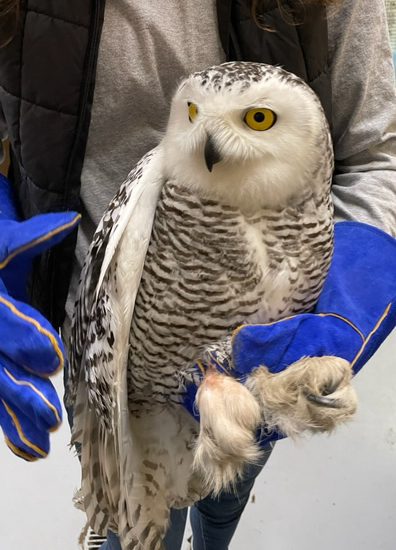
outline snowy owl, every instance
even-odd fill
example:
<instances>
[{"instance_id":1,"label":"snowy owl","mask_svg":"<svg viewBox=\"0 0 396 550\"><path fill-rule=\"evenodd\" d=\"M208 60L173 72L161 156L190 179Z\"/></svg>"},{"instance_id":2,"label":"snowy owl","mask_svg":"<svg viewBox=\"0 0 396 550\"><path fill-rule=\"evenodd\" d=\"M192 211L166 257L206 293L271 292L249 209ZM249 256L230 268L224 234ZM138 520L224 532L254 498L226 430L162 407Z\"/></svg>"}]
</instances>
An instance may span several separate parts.
<instances>
[{"instance_id":1,"label":"snowy owl","mask_svg":"<svg viewBox=\"0 0 396 550\"><path fill-rule=\"evenodd\" d=\"M319 100L305 82L277 67L247 62L230 62L193 74L181 82L173 98L167 130L162 142L138 163L104 214L84 265L72 331L68 399L75 407L74 441L82 442L82 490L91 527L99 534L111 529L119 533L123 549L161 550L171 507L184 507L210 493L232 486L248 464L260 455L255 432L265 422L291 436L307 430L328 430L352 415L356 405L348 362L335 358L309 358L292 365L280 375L270 376L264 365L248 376L245 384L209 368L201 379L195 374L213 345L226 353L231 332L244 323L268 323L311 309L318 297L330 265L333 248L333 211L331 193L333 154L329 128ZM296 395L303 380L307 388L318 388L318 377L322 387L342 386L345 407L331 416L319 400L307 409L308 393ZM195 404L200 414L200 424L182 405L185 387L190 381L200 385ZM291 400L285 410L285 396Z\"/></svg>"}]
</instances>

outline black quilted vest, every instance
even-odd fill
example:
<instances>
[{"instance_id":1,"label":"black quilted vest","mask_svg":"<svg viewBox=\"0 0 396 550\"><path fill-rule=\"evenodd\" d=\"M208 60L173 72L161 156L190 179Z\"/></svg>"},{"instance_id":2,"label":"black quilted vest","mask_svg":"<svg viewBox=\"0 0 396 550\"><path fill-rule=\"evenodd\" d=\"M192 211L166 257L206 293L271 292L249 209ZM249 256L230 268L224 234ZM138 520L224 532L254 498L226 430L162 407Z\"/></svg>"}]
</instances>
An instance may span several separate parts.
<instances>
[{"instance_id":1,"label":"black quilted vest","mask_svg":"<svg viewBox=\"0 0 396 550\"><path fill-rule=\"evenodd\" d=\"M106 0L23 0L17 32L12 42L0 51L0 106L5 116L9 132L12 151L11 178L16 188L22 215L26 218L43 212L79 209L80 180L88 134L95 81L96 63ZM257 18L276 32L269 32L258 27L252 16L249 0L217 0L220 37L228 60L250 60L279 65L303 78L319 95L329 120L331 120L331 94L327 58L327 27L324 8L317 6L301 7L301 0L282 0L282 11L275 0L262 0L257 10ZM32 304L44 313L57 328L64 319L64 307L70 279L76 237L75 233L36 261L32 275L30 292Z\"/></svg>"}]
</instances>

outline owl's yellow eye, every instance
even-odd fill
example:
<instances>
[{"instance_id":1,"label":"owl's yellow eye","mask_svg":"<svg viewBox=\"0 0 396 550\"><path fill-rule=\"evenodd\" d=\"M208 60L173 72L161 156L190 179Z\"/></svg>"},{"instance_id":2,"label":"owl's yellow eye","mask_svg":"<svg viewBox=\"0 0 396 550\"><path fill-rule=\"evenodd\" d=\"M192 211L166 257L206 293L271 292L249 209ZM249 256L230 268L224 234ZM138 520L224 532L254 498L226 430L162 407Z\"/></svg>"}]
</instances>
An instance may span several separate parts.
<instances>
[{"instance_id":1,"label":"owl's yellow eye","mask_svg":"<svg viewBox=\"0 0 396 550\"><path fill-rule=\"evenodd\" d=\"M244 120L249 127L254 130L260 131L264 131L270 129L275 124L276 120L276 114L271 110L267 108L255 108L246 112Z\"/></svg>"},{"instance_id":2,"label":"owl's yellow eye","mask_svg":"<svg viewBox=\"0 0 396 550\"><path fill-rule=\"evenodd\" d=\"M189 102L188 101L189 114L189 118L190 122L194 122L192 121L197 117L198 113L198 108L196 104Z\"/></svg>"}]
</instances>

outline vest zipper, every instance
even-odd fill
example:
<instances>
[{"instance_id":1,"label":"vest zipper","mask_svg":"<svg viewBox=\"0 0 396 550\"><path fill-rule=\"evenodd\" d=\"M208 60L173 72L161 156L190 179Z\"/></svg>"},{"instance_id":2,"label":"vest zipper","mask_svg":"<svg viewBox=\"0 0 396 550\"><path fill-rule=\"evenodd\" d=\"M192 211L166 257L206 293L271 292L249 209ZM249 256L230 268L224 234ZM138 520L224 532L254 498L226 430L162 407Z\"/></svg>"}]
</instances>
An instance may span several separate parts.
<instances>
[{"instance_id":1,"label":"vest zipper","mask_svg":"<svg viewBox=\"0 0 396 550\"><path fill-rule=\"evenodd\" d=\"M73 146L71 153L66 177L63 204L68 208L77 208L77 204L70 204L70 195L75 189L75 185L71 190L70 185L73 180L81 175L87 142L94 89L94 80L98 55L99 45L103 22L105 5L105 0L90 0L92 5L91 25L86 62L83 78L83 88L81 94L78 124L76 130ZM56 273L56 266L60 267L59 263L63 255L62 244L49 251L46 264L46 280L50 279L50 309L50 318L55 327L63 322L64 312L64 303L66 299L68 289L58 282L62 279L62 273ZM65 240L70 240L70 236Z\"/></svg>"},{"instance_id":2,"label":"vest zipper","mask_svg":"<svg viewBox=\"0 0 396 550\"><path fill-rule=\"evenodd\" d=\"M67 189L75 158L78 151L83 130L86 130L87 122L87 113L88 101L91 94L93 98L92 81L96 71L96 63L98 55L99 41L102 28L105 0L92 0L93 10L91 32L89 43L89 50L85 72L85 79L83 91L81 95L81 105L77 129L72 151L70 158L68 172L66 177L65 204L68 204L67 198L69 194ZM86 147L86 140L84 144Z\"/></svg>"}]
</instances>

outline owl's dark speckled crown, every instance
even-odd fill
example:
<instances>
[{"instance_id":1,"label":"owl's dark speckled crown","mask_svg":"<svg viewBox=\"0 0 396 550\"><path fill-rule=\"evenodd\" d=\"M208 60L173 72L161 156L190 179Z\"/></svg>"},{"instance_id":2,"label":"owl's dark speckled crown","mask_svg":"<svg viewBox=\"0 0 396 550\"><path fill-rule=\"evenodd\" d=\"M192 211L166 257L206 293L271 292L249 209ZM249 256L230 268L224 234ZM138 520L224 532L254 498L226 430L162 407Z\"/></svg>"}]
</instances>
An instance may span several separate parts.
<instances>
[{"instance_id":1,"label":"owl's dark speckled crown","mask_svg":"<svg viewBox=\"0 0 396 550\"><path fill-rule=\"evenodd\" d=\"M284 82L294 86L300 86L308 88L308 85L301 79L295 75L286 71L279 67L262 63L252 62L233 61L211 67L199 72L193 73L190 78L195 80L203 87L209 91L213 91L218 92L232 89L236 83L240 91L246 91L253 83L262 82L274 78L278 81Z\"/></svg>"}]
</instances>

